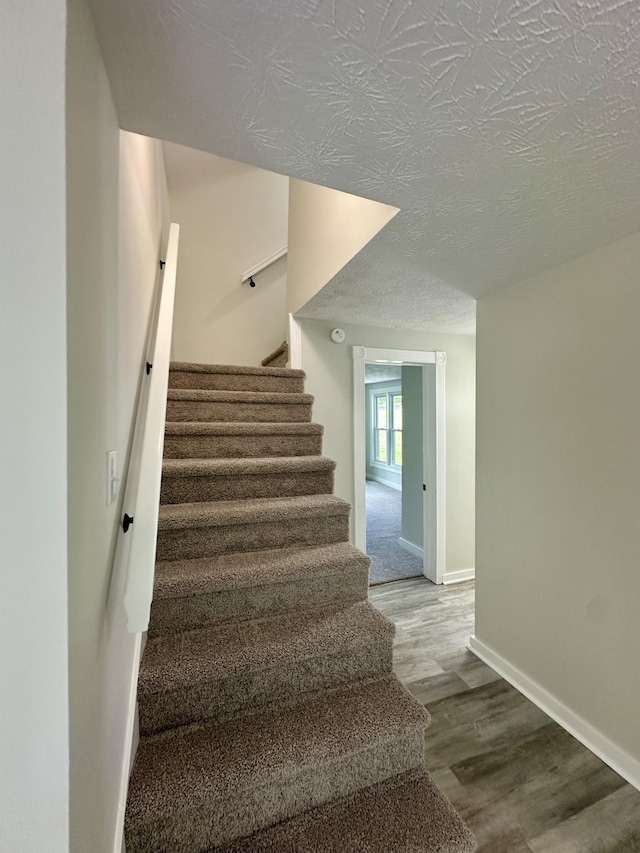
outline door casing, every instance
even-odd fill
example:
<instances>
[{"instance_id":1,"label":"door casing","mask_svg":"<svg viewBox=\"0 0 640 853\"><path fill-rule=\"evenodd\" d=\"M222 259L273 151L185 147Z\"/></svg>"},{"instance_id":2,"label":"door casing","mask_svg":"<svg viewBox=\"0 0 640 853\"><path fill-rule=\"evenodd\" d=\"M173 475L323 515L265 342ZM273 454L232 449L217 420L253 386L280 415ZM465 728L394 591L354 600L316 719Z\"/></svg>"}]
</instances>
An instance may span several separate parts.
<instances>
[{"instance_id":1,"label":"door casing","mask_svg":"<svg viewBox=\"0 0 640 853\"><path fill-rule=\"evenodd\" d=\"M424 575L435 584L443 583L446 567L446 454L445 427L445 375L446 353L439 351L423 351L388 349L353 346L354 432L354 539L356 547L366 552L366 495L365 376L366 362L420 366L435 365L434 371L423 370L423 438L425 449L434 448L434 452L423 454L423 482L427 488L423 505L424 515Z\"/></svg>"}]
</instances>

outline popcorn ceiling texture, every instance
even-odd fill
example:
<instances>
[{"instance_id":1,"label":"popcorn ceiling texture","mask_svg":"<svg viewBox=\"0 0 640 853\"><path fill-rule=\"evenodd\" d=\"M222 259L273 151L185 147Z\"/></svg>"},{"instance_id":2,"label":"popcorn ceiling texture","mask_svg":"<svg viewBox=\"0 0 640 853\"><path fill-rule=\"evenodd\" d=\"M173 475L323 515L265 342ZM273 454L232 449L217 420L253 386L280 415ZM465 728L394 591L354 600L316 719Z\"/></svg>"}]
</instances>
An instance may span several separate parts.
<instances>
[{"instance_id":1,"label":"popcorn ceiling texture","mask_svg":"<svg viewBox=\"0 0 640 853\"><path fill-rule=\"evenodd\" d=\"M447 0L427 3L408 0L311 0L226 3L221 0L93 0L101 41L122 127L401 207L399 215L303 309L305 315L352 322L469 332L473 328L474 298L492 287L505 286L640 229L640 3L636 0Z\"/></svg>"}]
</instances>

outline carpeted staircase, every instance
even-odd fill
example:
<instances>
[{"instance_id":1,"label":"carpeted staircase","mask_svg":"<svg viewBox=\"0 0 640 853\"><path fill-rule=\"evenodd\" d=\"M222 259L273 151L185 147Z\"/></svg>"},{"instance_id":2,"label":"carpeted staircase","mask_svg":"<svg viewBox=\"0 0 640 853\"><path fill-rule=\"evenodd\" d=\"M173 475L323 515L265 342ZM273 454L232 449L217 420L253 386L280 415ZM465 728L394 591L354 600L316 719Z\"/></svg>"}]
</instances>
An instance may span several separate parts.
<instances>
[{"instance_id":1,"label":"carpeted staircase","mask_svg":"<svg viewBox=\"0 0 640 853\"><path fill-rule=\"evenodd\" d=\"M125 827L127 853L394 853L450 853L475 850L475 840L423 769L423 744L428 715L391 674L393 625L367 602L369 558L348 544L349 505L332 495L334 463L321 456L322 428L311 423L312 397L303 393L303 372L288 369L173 364L170 375L154 599L138 685L140 741L130 785Z\"/></svg>"}]
</instances>

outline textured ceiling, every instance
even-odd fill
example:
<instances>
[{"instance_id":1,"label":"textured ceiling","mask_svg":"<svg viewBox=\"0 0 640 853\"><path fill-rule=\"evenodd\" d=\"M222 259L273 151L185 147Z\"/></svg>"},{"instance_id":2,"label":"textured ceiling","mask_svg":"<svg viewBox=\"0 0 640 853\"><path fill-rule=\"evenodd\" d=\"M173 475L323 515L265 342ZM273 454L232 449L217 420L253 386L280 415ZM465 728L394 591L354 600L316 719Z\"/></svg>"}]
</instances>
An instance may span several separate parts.
<instances>
[{"instance_id":1,"label":"textured ceiling","mask_svg":"<svg viewBox=\"0 0 640 853\"><path fill-rule=\"evenodd\" d=\"M423 328L434 322L446 331L469 331L475 305L458 292L477 296L490 288L510 284L640 228L640 0L364 0L234 0L95 0L94 8L121 126L398 206L402 212L307 306L315 315L358 322L374 322Z\"/></svg>"},{"instance_id":2,"label":"textured ceiling","mask_svg":"<svg viewBox=\"0 0 640 853\"><path fill-rule=\"evenodd\" d=\"M381 382L386 381L401 380L402 376L402 370L401 365L389 365L385 364L365 363L365 383Z\"/></svg>"}]
</instances>

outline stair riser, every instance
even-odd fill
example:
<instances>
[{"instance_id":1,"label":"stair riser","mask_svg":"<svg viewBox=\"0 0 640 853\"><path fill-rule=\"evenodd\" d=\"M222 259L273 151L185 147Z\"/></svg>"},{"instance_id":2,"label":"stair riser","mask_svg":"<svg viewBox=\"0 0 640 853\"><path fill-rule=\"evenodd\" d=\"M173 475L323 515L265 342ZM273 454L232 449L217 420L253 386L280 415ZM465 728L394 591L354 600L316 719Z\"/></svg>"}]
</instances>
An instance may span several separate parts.
<instances>
[{"instance_id":1,"label":"stair riser","mask_svg":"<svg viewBox=\"0 0 640 853\"><path fill-rule=\"evenodd\" d=\"M346 754L328 755L325 764L316 768L300 767L295 774L268 776L258 785L234 789L232 779L218 791L211 791L206 814L186 797L180 811L180 820L176 820L175 814L167 814L157 819L139 820L133 826L128 820L125 828L127 853L148 853L155 850L165 853L192 853L196 851L207 851L307 810L341 797L353 794L362 788L377 784L398 774L419 769L422 765L424 727L408 728L394 740L386 739L379 743L368 743L360 750ZM229 800L233 802L234 808L228 809Z\"/></svg>"},{"instance_id":2,"label":"stair riser","mask_svg":"<svg viewBox=\"0 0 640 853\"><path fill-rule=\"evenodd\" d=\"M205 436L180 436L166 435L164 445L164 458L247 458L320 455L322 451L322 436L249 436L241 435L233 436L227 435Z\"/></svg>"},{"instance_id":3,"label":"stair riser","mask_svg":"<svg viewBox=\"0 0 640 853\"><path fill-rule=\"evenodd\" d=\"M368 568L359 564L346 563L342 572L272 584L242 588L233 588L205 595L171 599L154 598L148 636L169 635L230 622L254 619L304 608L312 609L321 607L346 606L368 599Z\"/></svg>"},{"instance_id":4,"label":"stair riser","mask_svg":"<svg viewBox=\"0 0 640 853\"><path fill-rule=\"evenodd\" d=\"M206 373L183 371L171 371L169 375L169 387L173 389L206 390L254 391L261 392L296 393L302 393L304 381L301 377L246 375Z\"/></svg>"},{"instance_id":5,"label":"stair riser","mask_svg":"<svg viewBox=\"0 0 640 853\"><path fill-rule=\"evenodd\" d=\"M206 476L189 477L163 476L160 501L164 504L189 503L208 501L246 499L327 494L333 493L333 471L312 472L299 473L279 473L266 475Z\"/></svg>"},{"instance_id":6,"label":"stair riser","mask_svg":"<svg viewBox=\"0 0 640 853\"><path fill-rule=\"evenodd\" d=\"M219 716L223 717L273 702L292 704L306 699L310 694L367 679L384 677L392 671L392 640L385 641L379 640L369 646L352 645L331 656L322 654L320 649L317 658L298 661L286 667L278 668L262 665L259 670L235 673L226 678L197 683L164 693L146 696L140 691L138 695L140 732L144 735Z\"/></svg>"},{"instance_id":7,"label":"stair riser","mask_svg":"<svg viewBox=\"0 0 640 853\"><path fill-rule=\"evenodd\" d=\"M242 422L259 423L270 422L295 423L311 421L311 404L260 403L242 402L235 403L214 401L168 400L166 417L168 421L186 422L190 421L205 422Z\"/></svg>"},{"instance_id":8,"label":"stair riser","mask_svg":"<svg viewBox=\"0 0 640 853\"><path fill-rule=\"evenodd\" d=\"M348 541L349 534L348 515L297 519L295 524L279 521L263 523L238 524L214 527L160 530L158 534L156 558L162 560L192 559L228 553L243 552L301 545L312 545L329 544Z\"/></svg>"}]
</instances>

